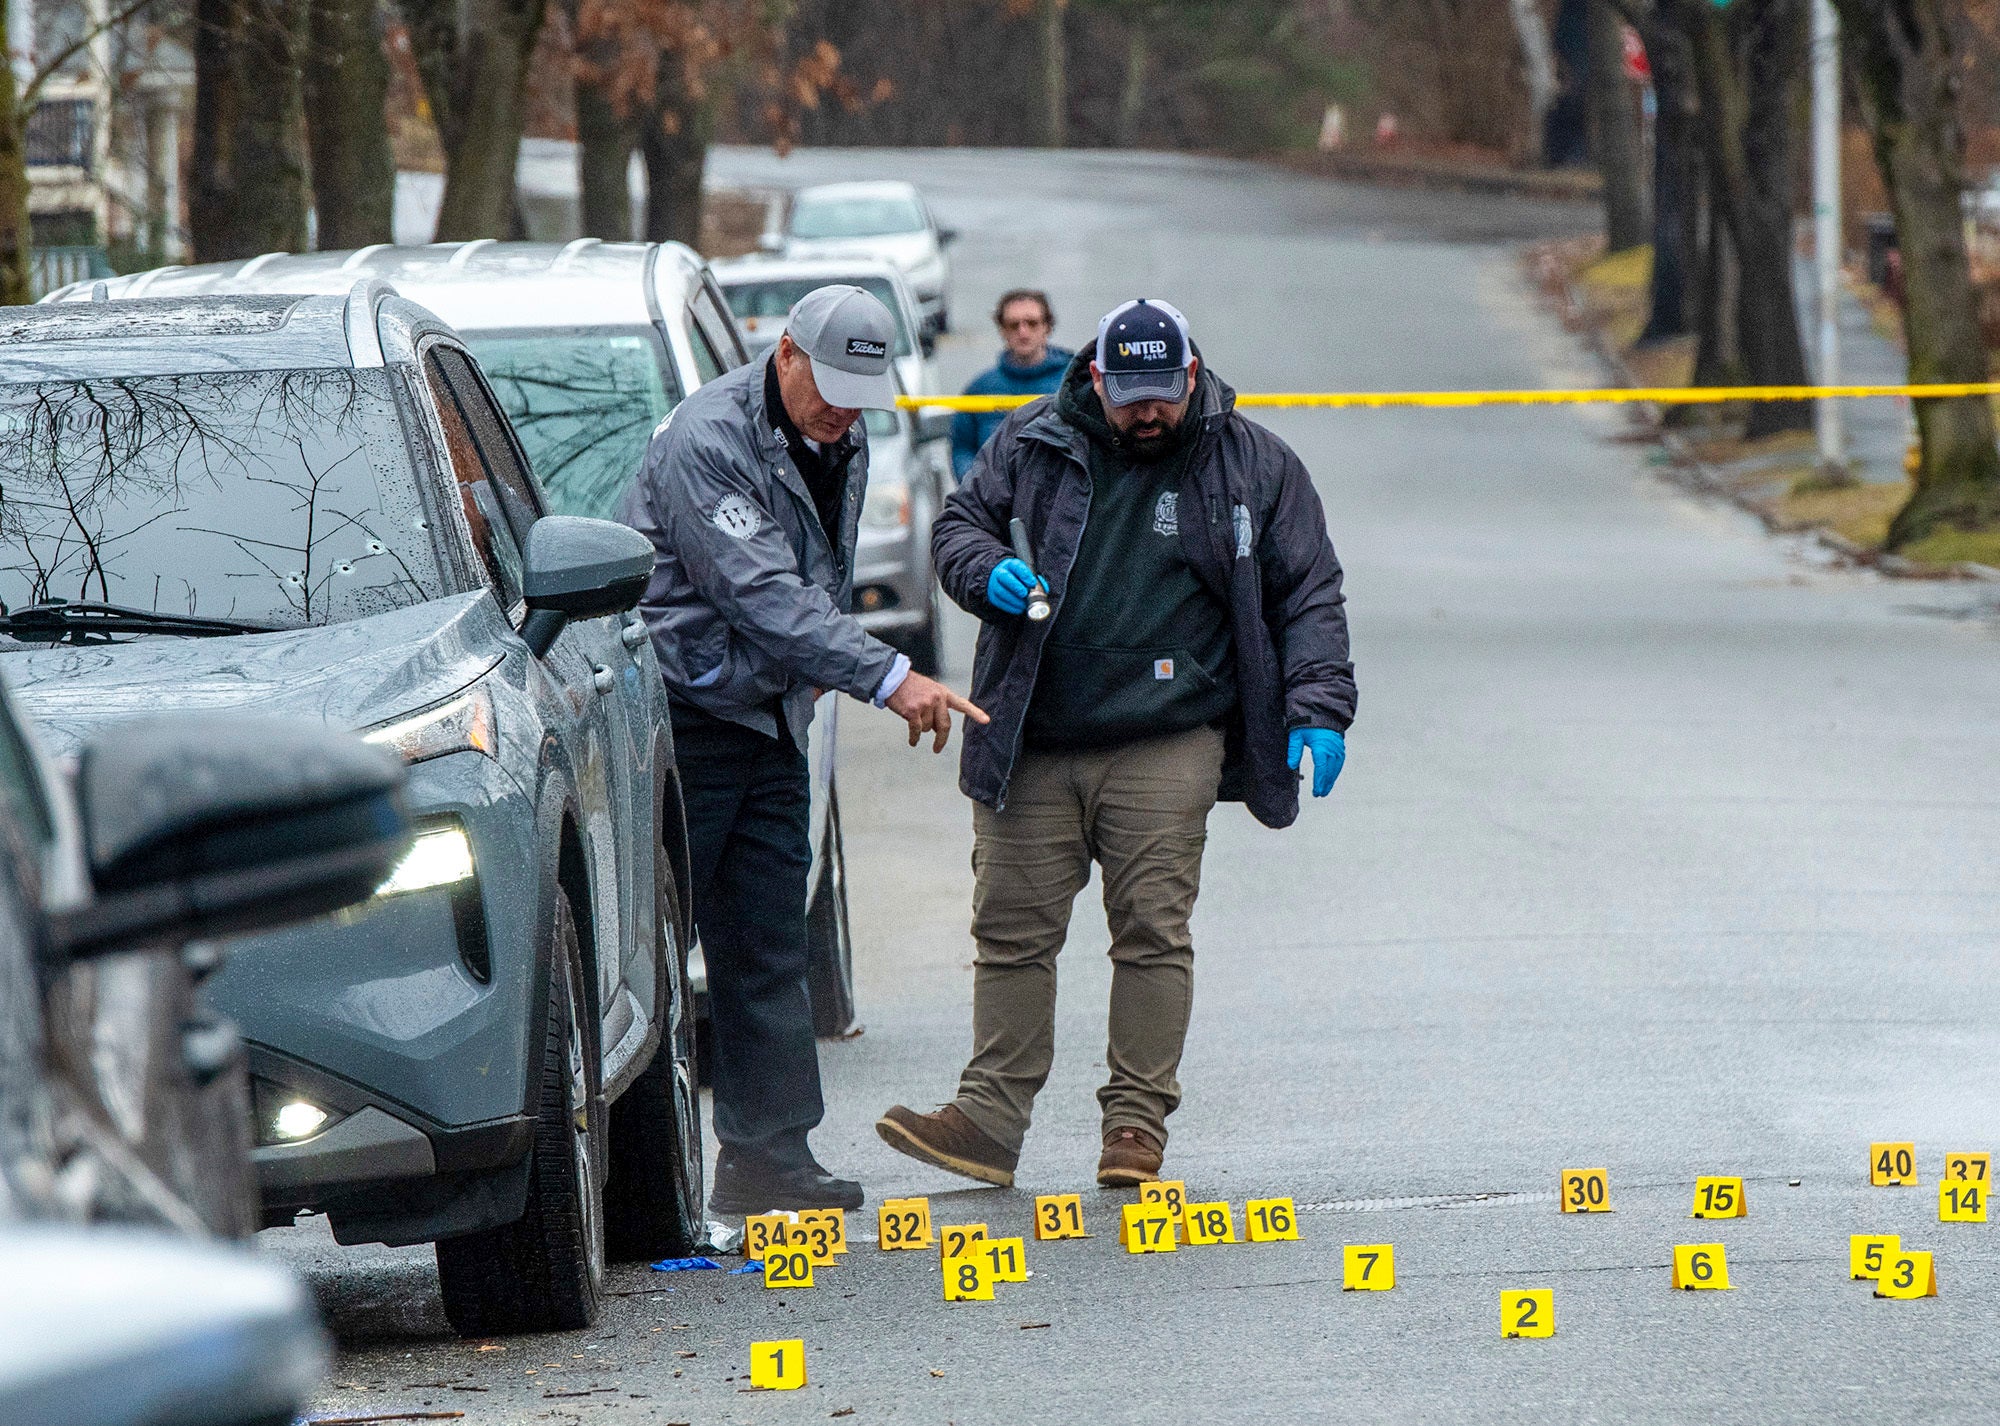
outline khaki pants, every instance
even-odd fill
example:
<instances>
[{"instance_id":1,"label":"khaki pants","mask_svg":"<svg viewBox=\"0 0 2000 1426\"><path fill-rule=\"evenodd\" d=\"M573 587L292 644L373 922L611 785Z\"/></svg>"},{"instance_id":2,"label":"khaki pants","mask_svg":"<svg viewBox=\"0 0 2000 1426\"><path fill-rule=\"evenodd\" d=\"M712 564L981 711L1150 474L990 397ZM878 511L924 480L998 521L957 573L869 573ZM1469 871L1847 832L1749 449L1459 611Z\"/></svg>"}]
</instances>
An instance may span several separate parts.
<instances>
[{"instance_id":1,"label":"khaki pants","mask_svg":"<svg viewBox=\"0 0 2000 1426\"><path fill-rule=\"evenodd\" d=\"M1104 1132L1138 1128L1165 1142L1164 1121L1181 1100L1177 1074L1191 1009L1193 952L1188 923L1198 892L1207 817L1217 797L1225 743L1219 730L1203 729L1101 749L1050 753L1023 752L1013 773L1005 812L975 806L973 933L976 941L973 1056L961 1079L956 1105L988 1136L1018 1153L1053 1059L1058 955L1065 941L1073 903L1094 861L1101 867L1114 968L1109 1010L1108 1083L1099 1093Z\"/></svg>"}]
</instances>

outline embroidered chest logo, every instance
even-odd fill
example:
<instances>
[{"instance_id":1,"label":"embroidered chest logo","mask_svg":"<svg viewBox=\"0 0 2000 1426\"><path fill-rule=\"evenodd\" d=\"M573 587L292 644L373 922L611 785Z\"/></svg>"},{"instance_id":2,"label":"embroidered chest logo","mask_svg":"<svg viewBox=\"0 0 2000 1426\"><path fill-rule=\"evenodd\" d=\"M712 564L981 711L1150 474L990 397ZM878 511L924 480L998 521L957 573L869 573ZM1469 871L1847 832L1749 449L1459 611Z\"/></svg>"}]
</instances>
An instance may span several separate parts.
<instances>
[{"instance_id":1,"label":"embroidered chest logo","mask_svg":"<svg viewBox=\"0 0 2000 1426\"><path fill-rule=\"evenodd\" d=\"M1172 490L1161 494L1156 505L1153 521L1153 529L1161 536L1172 537L1178 535L1178 494Z\"/></svg>"},{"instance_id":2,"label":"embroidered chest logo","mask_svg":"<svg viewBox=\"0 0 2000 1426\"><path fill-rule=\"evenodd\" d=\"M739 540L746 540L754 536L761 527L761 514L753 502L738 493L724 496L718 503L712 518L713 525L724 534Z\"/></svg>"}]
</instances>

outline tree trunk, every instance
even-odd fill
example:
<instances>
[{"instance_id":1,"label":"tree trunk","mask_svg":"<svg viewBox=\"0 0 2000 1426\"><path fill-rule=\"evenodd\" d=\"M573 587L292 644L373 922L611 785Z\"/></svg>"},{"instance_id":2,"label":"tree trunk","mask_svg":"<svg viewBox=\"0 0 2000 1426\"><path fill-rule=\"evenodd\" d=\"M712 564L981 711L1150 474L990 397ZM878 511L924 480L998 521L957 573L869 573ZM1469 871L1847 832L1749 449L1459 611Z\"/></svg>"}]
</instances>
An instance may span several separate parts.
<instances>
[{"instance_id":1,"label":"tree trunk","mask_svg":"<svg viewBox=\"0 0 2000 1426\"><path fill-rule=\"evenodd\" d=\"M1955 52L1952 6L1944 0L1835 0L1842 19L1843 45L1890 197L1902 256L1910 381L1914 383L1979 382L1989 379L1989 360L1979 328L1961 212L1964 136L1957 116L1959 59ZM2000 464L1990 403L1983 397L1915 402L1922 451L1914 494L1890 526L1889 547L1902 548L1945 530L1982 531L2000 528Z\"/></svg>"},{"instance_id":2,"label":"tree trunk","mask_svg":"<svg viewBox=\"0 0 2000 1426\"><path fill-rule=\"evenodd\" d=\"M1550 34L1535 0L1509 0L1509 7L1522 57L1531 110L1529 162L1538 167L1546 162L1547 118L1558 94L1558 78Z\"/></svg>"},{"instance_id":3,"label":"tree trunk","mask_svg":"<svg viewBox=\"0 0 2000 1426\"><path fill-rule=\"evenodd\" d=\"M1139 124L1144 114L1145 87L1149 58L1149 28L1154 19L1147 15L1131 24L1128 34L1126 66L1117 119L1116 142L1120 147L1131 148L1137 140Z\"/></svg>"},{"instance_id":4,"label":"tree trunk","mask_svg":"<svg viewBox=\"0 0 2000 1426\"><path fill-rule=\"evenodd\" d=\"M1065 32L1065 16L1067 0L1041 0L1043 92L1045 111L1044 141L1049 148L1063 148L1067 141L1067 50Z\"/></svg>"},{"instance_id":5,"label":"tree trunk","mask_svg":"<svg viewBox=\"0 0 2000 1426\"><path fill-rule=\"evenodd\" d=\"M389 72L376 0L311 0L311 58L304 73L304 99L317 225L317 245L322 249L344 249L392 241L395 165L385 117Z\"/></svg>"},{"instance_id":6,"label":"tree trunk","mask_svg":"<svg viewBox=\"0 0 2000 1426\"><path fill-rule=\"evenodd\" d=\"M1591 152L1602 177L1608 252L1618 252L1643 246L1648 238L1646 179L1643 145L1632 85L1624 69L1624 20L1603 0L1591 0L1587 20L1589 36L1589 67L1585 88L1590 115Z\"/></svg>"},{"instance_id":7,"label":"tree trunk","mask_svg":"<svg viewBox=\"0 0 2000 1426\"><path fill-rule=\"evenodd\" d=\"M1808 382L1794 287L1792 128L1794 101L1806 51L1804 0L1765 0L1719 12L1705 0L1677 0L1691 48L1700 94L1700 124L1715 234L1726 230L1735 259L1737 327L1745 378L1753 385L1794 385ZM1745 433L1754 438L1812 427L1812 409L1806 401L1753 404Z\"/></svg>"},{"instance_id":8,"label":"tree trunk","mask_svg":"<svg viewBox=\"0 0 2000 1426\"><path fill-rule=\"evenodd\" d=\"M1729 386L1742 384L1745 377L1740 344L1738 291L1741 279L1732 237L1712 195L1712 184L1704 184L1697 223L1699 263L1698 281L1694 297L1697 315L1697 345L1692 384L1698 386Z\"/></svg>"},{"instance_id":9,"label":"tree trunk","mask_svg":"<svg viewBox=\"0 0 2000 1426\"><path fill-rule=\"evenodd\" d=\"M575 89L581 224L582 235L613 241L631 240L634 227L629 173L631 156L638 141L633 121L620 115L601 84L578 78Z\"/></svg>"},{"instance_id":10,"label":"tree trunk","mask_svg":"<svg viewBox=\"0 0 2000 1426\"><path fill-rule=\"evenodd\" d=\"M1654 250L1648 322L1640 342L1667 340L1689 332L1695 265L1699 260L1701 188L1704 180L1696 131L1697 118L1690 57L1684 36L1671 25L1652 23L1643 31L1658 105L1654 139L1653 244Z\"/></svg>"},{"instance_id":11,"label":"tree trunk","mask_svg":"<svg viewBox=\"0 0 2000 1426\"><path fill-rule=\"evenodd\" d=\"M1557 65L1558 91L1544 121L1541 142L1545 163L1554 167L1573 167L1589 163L1588 113L1585 97L1585 79L1588 69L1588 34L1587 9L1593 0L1560 0L1552 32L1552 43Z\"/></svg>"},{"instance_id":12,"label":"tree trunk","mask_svg":"<svg viewBox=\"0 0 2000 1426\"><path fill-rule=\"evenodd\" d=\"M0 305L18 305L32 301L30 271L31 231L28 213L28 186L24 142L7 20L8 7L0 0Z\"/></svg>"},{"instance_id":13,"label":"tree trunk","mask_svg":"<svg viewBox=\"0 0 2000 1426\"><path fill-rule=\"evenodd\" d=\"M436 120L445 161L445 181L435 236L440 241L506 236L515 229L515 174L525 114L527 69L545 12L542 0L401 0L418 66Z\"/></svg>"},{"instance_id":14,"label":"tree trunk","mask_svg":"<svg viewBox=\"0 0 2000 1426\"><path fill-rule=\"evenodd\" d=\"M702 218L702 188L706 159L714 128L714 99L697 99L688 93L676 59L667 55L659 85L659 102L641 133L640 142L647 175L645 237L651 241L677 241L698 248Z\"/></svg>"},{"instance_id":15,"label":"tree trunk","mask_svg":"<svg viewBox=\"0 0 2000 1426\"><path fill-rule=\"evenodd\" d=\"M195 128L188 195L189 223L193 261L205 262L252 256L269 251L297 251L306 247L308 191L304 137L301 63L308 32L306 0L195 0L194 51L196 79Z\"/></svg>"}]
</instances>

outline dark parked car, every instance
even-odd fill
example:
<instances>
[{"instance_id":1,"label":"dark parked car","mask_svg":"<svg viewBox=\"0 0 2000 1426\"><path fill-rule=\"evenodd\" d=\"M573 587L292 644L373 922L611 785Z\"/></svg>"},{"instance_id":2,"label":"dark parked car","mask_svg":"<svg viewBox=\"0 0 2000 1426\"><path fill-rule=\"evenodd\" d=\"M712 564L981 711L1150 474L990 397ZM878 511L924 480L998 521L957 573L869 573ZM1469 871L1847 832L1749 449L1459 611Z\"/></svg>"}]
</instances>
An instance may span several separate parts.
<instances>
[{"instance_id":1,"label":"dark parked car","mask_svg":"<svg viewBox=\"0 0 2000 1426\"><path fill-rule=\"evenodd\" d=\"M288 1273L238 1248L195 1239L236 1230L256 1199L249 1173L243 1054L231 1028L203 1009L198 985L218 961L211 938L279 926L368 898L410 846L402 767L386 753L317 726L196 713L139 721L111 730L78 751L74 783L39 753L0 689L0 1284L0 1420L12 1426L104 1426L143 1421L188 1426L248 1426L292 1420L326 1362L326 1347L306 1292Z\"/></svg>"},{"instance_id":2,"label":"dark parked car","mask_svg":"<svg viewBox=\"0 0 2000 1426\"><path fill-rule=\"evenodd\" d=\"M322 1210L341 1242L435 1243L447 1315L465 1333L585 1326L599 1311L605 1258L683 1249L701 1233L701 1153L684 964L684 842L660 681L642 623L628 616L651 568L649 543L612 522L553 515L478 367L448 327L377 280L337 296L224 296L48 305L0 318L0 460L7 506L0 532L0 626L15 642L0 667L52 742L68 748L142 709L233 708L288 712L365 735L403 757L419 829L412 850L365 905L336 918L242 942L212 982L213 997L249 1040L258 1172L268 1223Z\"/></svg>"}]
</instances>

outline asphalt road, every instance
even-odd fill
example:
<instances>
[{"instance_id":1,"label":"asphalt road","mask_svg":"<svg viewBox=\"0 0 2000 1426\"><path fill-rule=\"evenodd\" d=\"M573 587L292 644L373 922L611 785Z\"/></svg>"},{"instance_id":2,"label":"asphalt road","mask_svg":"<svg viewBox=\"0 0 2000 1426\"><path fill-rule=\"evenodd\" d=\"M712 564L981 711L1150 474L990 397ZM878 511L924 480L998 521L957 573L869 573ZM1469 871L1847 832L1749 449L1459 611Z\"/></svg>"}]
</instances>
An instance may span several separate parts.
<instances>
[{"instance_id":1,"label":"asphalt road","mask_svg":"<svg viewBox=\"0 0 2000 1426\"><path fill-rule=\"evenodd\" d=\"M1973 586L1894 583L1839 569L1665 483L1610 411L1274 414L1316 475L1348 574L1362 705L1338 791L1282 834L1218 809L1197 920L1198 994L1168 1166L1196 1198L1295 1197L1303 1241L1128 1259L1116 1246L1116 1196L1091 1188L1108 964L1094 891L1081 897L1065 966L1058 1061L1013 1192L965 1190L880 1146L870 1125L886 1104L947 1099L968 1044L970 821L951 758L910 752L888 716L847 708L842 784L866 1034L823 1051L831 1108L819 1152L879 1197L930 1193L936 1218L1026 1232L1032 1193L1081 1190L1094 1239L1029 1247L1034 1277L987 1304L943 1305L934 1258L857 1247L811 1291L767 1292L752 1278L618 1272L619 1299L596 1332L478 1346L448 1336L426 1254L337 1250L308 1227L264 1238L310 1272L344 1345L321 1410L464 1410L467 1422L1134 1422L1310 1420L1977 1420L1994 1413L2000 1272L1995 1227L1939 1225L1934 1185L1947 1149L2000 1149L1994 835L2000 684L1992 598ZM1119 298L1159 294L1182 306L1215 370L1243 390L1572 385L1602 376L1531 297L1513 255L1520 240L1589 223L1588 211L1537 202L1361 189L1215 161L1151 156L727 152L716 166L731 181L907 174L963 232L943 373L955 386L992 355L982 310L1005 285L1044 284L1073 343ZM1885 1303L1845 1277L1849 1233L1888 1231L1937 1252L1938 1299ZM749 1343L797 1336L807 1344L812 1384L796 1394L745 1393ZM1559 1328L1550 1341L1502 1341L1498 1293L1552 1287ZM1401 1280L1390 1294L1341 1293L1341 1244L1393 1242ZM1724 1241L1732 1292L1671 1292L1674 1243ZM1583 1219L1555 1211L1560 1168L1607 1167L1615 1214ZM1923 1187L1870 1190L1863 1162L1871 1139L1916 1140ZM1751 1214L1723 1224L1688 1219L1696 1174L1743 1175ZM965 682L971 629L953 625L952 676Z\"/></svg>"}]
</instances>

